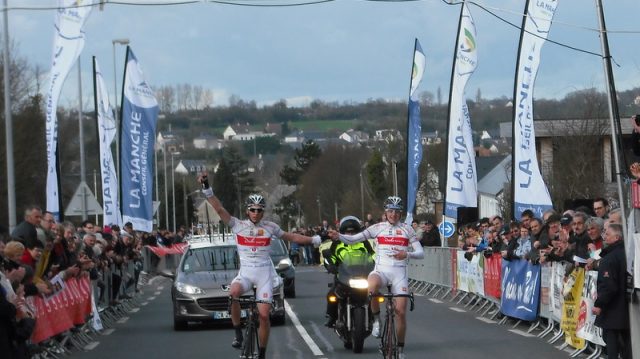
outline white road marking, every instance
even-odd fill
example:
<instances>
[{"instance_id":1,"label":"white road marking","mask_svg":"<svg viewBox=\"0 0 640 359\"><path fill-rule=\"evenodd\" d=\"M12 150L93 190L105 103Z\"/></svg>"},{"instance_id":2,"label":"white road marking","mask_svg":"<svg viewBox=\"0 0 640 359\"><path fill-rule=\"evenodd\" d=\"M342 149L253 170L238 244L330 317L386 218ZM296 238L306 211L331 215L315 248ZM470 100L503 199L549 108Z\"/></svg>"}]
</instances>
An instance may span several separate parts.
<instances>
[{"instance_id":1,"label":"white road marking","mask_svg":"<svg viewBox=\"0 0 640 359\"><path fill-rule=\"evenodd\" d=\"M150 297L146 300L151 301L153 300L157 297L154 296Z\"/></svg>"},{"instance_id":2,"label":"white road marking","mask_svg":"<svg viewBox=\"0 0 640 359\"><path fill-rule=\"evenodd\" d=\"M113 334L114 329L111 328L107 329L106 329L99 333L106 336L111 334L112 332Z\"/></svg>"},{"instance_id":3,"label":"white road marking","mask_svg":"<svg viewBox=\"0 0 640 359\"><path fill-rule=\"evenodd\" d=\"M156 289L159 290L163 290L164 288L164 286L160 286Z\"/></svg>"},{"instance_id":4,"label":"white road marking","mask_svg":"<svg viewBox=\"0 0 640 359\"><path fill-rule=\"evenodd\" d=\"M443 303L442 301L434 298L429 298L428 300L435 303L439 304Z\"/></svg>"},{"instance_id":5,"label":"white road marking","mask_svg":"<svg viewBox=\"0 0 640 359\"><path fill-rule=\"evenodd\" d=\"M155 291L157 292L154 292L155 297L156 296L161 294L161 292L159 291Z\"/></svg>"},{"instance_id":6,"label":"white road marking","mask_svg":"<svg viewBox=\"0 0 640 359\"><path fill-rule=\"evenodd\" d=\"M128 321L129 317L124 317L122 318L118 320L117 319L117 323L122 324L126 323Z\"/></svg>"},{"instance_id":7,"label":"white road marking","mask_svg":"<svg viewBox=\"0 0 640 359\"><path fill-rule=\"evenodd\" d=\"M145 302L140 303L142 307L143 306L145 306L149 303L145 301Z\"/></svg>"},{"instance_id":8,"label":"white road marking","mask_svg":"<svg viewBox=\"0 0 640 359\"><path fill-rule=\"evenodd\" d=\"M309 335L305 328L300 322L297 316L290 306L286 299L284 302L287 315L289 316L295 327L308 346L315 356L324 356L323 352L322 352L318 346Z\"/></svg>"},{"instance_id":9,"label":"white road marking","mask_svg":"<svg viewBox=\"0 0 640 359\"><path fill-rule=\"evenodd\" d=\"M477 320L487 323L492 324L496 324L497 322L488 318L480 317L476 317Z\"/></svg>"},{"instance_id":10,"label":"white road marking","mask_svg":"<svg viewBox=\"0 0 640 359\"><path fill-rule=\"evenodd\" d=\"M327 350L327 351L332 352L334 351L334 348L328 339L324 336L322 332L316 323L312 322L310 322L310 326L312 327L313 331L315 334L320 340Z\"/></svg>"},{"instance_id":11,"label":"white road marking","mask_svg":"<svg viewBox=\"0 0 640 359\"><path fill-rule=\"evenodd\" d=\"M139 308L132 308L132 309L128 311L131 313L135 313L139 311L141 309Z\"/></svg>"},{"instance_id":12,"label":"white road marking","mask_svg":"<svg viewBox=\"0 0 640 359\"><path fill-rule=\"evenodd\" d=\"M99 342L97 341L93 341L83 347L84 350L87 351L93 350L93 349L99 345Z\"/></svg>"},{"instance_id":13,"label":"white road marking","mask_svg":"<svg viewBox=\"0 0 640 359\"><path fill-rule=\"evenodd\" d=\"M530 334L521 330L515 329L510 329L509 331L516 334L526 337L535 337L535 335Z\"/></svg>"},{"instance_id":14,"label":"white road marking","mask_svg":"<svg viewBox=\"0 0 640 359\"><path fill-rule=\"evenodd\" d=\"M453 311L462 313L466 312L466 310L455 307L449 307L449 309Z\"/></svg>"}]
</instances>

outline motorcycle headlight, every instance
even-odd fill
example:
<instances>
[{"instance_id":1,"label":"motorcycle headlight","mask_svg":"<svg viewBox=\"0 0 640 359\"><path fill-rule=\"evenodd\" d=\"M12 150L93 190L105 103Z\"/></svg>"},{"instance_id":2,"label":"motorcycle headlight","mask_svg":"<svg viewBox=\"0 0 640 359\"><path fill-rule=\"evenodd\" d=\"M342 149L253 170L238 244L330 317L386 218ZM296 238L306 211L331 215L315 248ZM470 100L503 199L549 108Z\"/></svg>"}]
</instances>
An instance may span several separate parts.
<instances>
[{"instance_id":1,"label":"motorcycle headlight","mask_svg":"<svg viewBox=\"0 0 640 359\"><path fill-rule=\"evenodd\" d=\"M285 258L281 260L280 260L276 267L276 269L280 271L285 270L293 265L290 259L289 258Z\"/></svg>"},{"instance_id":2,"label":"motorcycle headlight","mask_svg":"<svg viewBox=\"0 0 640 359\"><path fill-rule=\"evenodd\" d=\"M176 282L176 290L182 293L189 294L203 294L204 292L201 288L187 284L178 282L177 284Z\"/></svg>"},{"instance_id":3,"label":"motorcycle headlight","mask_svg":"<svg viewBox=\"0 0 640 359\"><path fill-rule=\"evenodd\" d=\"M353 288L360 289L364 289L368 288L368 281L365 279L350 279L349 282L349 286Z\"/></svg>"}]
</instances>

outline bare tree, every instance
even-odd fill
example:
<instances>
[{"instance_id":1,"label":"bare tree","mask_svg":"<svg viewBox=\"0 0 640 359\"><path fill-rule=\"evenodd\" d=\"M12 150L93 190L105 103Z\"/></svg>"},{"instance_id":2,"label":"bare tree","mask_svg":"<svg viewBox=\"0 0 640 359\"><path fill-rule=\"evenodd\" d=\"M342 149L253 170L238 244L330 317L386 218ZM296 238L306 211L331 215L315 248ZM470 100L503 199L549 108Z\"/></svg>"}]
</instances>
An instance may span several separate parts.
<instances>
[{"instance_id":1,"label":"bare tree","mask_svg":"<svg viewBox=\"0 0 640 359\"><path fill-rule=\"evenodd\" d=\"M161 112L166 114L172 112L175 105L175 89L171 86L161 86L156 92L156 96L159 103L159 107Z\"/></svg>"},{"instance_id":2,"label":"bare tree","mask_svg":"<svg viewBox=\"0 0 640 359\"><path fill-rule=\"evenodd\" d=\"M202 86L200 85L195 85L194 87L193 85L192 97L193 107L197 112L200 108L201 110L202 103L203 93L204 91Z\"/></svg>"}]
</instances>

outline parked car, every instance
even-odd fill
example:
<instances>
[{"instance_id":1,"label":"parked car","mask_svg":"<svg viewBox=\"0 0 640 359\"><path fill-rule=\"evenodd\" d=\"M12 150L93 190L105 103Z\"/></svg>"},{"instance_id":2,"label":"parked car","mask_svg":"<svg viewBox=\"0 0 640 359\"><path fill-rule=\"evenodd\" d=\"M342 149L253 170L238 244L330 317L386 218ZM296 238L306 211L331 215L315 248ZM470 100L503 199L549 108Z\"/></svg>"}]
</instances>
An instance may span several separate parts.
<instances>
[{"instance_id":1,"label":"parked car","mask_svg":"<svg viewBox=\"0 0 640 359\"><path fill-rule=\"evenodd\" d=\"M239 269L239 261L236 244L227 237L223 242L221 238L216 238L210 243L208 238L201 241L191 241L181 258L175 273L165 272L165 275L173 279L173 283L171 293L173 305L173 321L175 330L183 330L188 328L189 322L230 322L229 304L228 300L231 280L236 277ZM274 276L273 287L273 304L271 310L271 319L273 324L284 324L285 318L283 282L280 276ZM242 296L253 296L253 291L249 290ZM241 315L246 315L244 308Z\"/></svg>"},{"instance_id":2,"label":"parked car","mask_svg":"<svg viewBox=\"0 0 640 359\"><path fill-rule=\"evenodd\" d=\"M296 294L295 287L295 267L290 258L288 249L283 240L279 239L272 239L271 248L271 257L278 275L283 279L284 285L284 295L288 298L295 298Z\"/></svg>"}]
</instances>

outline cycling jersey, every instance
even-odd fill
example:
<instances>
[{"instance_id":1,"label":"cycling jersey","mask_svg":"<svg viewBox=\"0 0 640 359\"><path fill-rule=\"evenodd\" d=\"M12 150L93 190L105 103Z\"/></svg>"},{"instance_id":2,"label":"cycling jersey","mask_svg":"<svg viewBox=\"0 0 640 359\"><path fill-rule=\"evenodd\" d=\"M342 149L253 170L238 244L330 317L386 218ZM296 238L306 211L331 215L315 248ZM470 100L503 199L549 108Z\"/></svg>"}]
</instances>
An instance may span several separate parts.
<instances>
[{"instance_id":1,"label":"cycling jersey","mask_svg":"<svg viewBox=\"0 0 640 359\"><path fill-rule=\"evenodd\" d=\"M228 224L235 235L238 253L241 267L256 267L273 266L270 255L271 247L271 238L281 238L285 232L275 223L268 221L261 221L255 224L248 219L242 220L232 216Z\"/></svg>"},{"instance_id":2,"label":"cycling jersey","mask_svg":"<svg viewBox=\"0 0 640 359\"><path fill-rule=\"evenodd\" d=\"M401 222L394 224L387 222L380 222L369 227L362 232L354 235L348 235L340 234L340 238L342 242L349 244L360 242L370 238L376 239L376 265L406 267L408 262L408 257L417 258L423 258L423 252L422 247L416 236L415 232L411 226ZM393 256L399 251L406 251L408 255L406 259L397 259ZM409 247L413 248L414 252L409 252Z\"/></svg>"}]
</instances>

